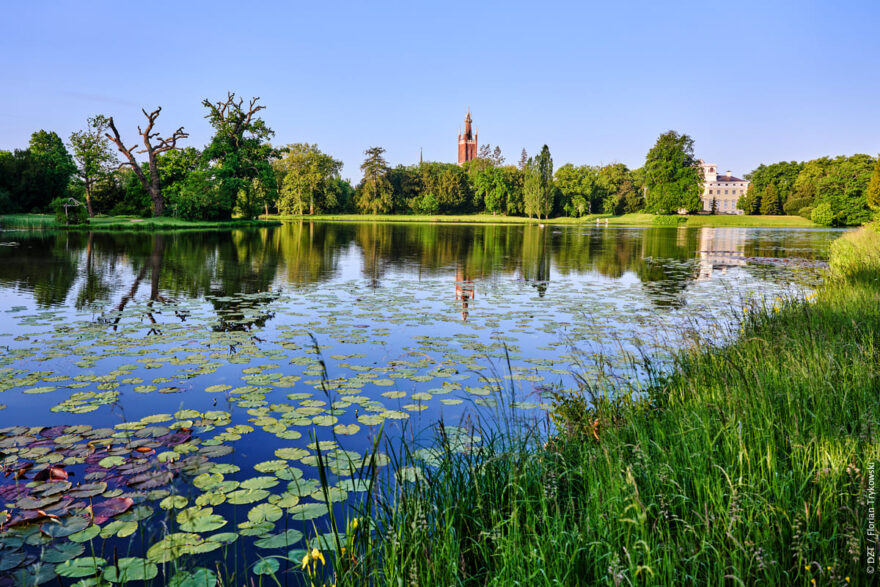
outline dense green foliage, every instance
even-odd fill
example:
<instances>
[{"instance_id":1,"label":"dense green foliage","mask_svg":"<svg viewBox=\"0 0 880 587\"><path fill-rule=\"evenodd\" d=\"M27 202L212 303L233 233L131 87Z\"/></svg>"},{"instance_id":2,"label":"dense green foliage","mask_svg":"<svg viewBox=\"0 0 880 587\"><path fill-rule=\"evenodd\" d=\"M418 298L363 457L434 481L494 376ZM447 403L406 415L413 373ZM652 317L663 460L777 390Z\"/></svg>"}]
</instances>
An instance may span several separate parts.
<instances>
[{"instance_id":1,"label":"dense green foliage","mask_svg":"<svg viewBox=\"0 0 880 587\"><path fill-rule=\"evenodd\" d=\"M366 158L361 167L364 176L355 193L355 200L358 210L363 213L377 214L390 212L392 208L392 187L388 178L389 172L388 167L383 155L385 151L382 147L371 147L365 151Z\"/></svg>"},{"instance_id":2,"label":"dense green foliage","mask_svg":"<svg viewBox=\"0 0 880 587\"><path fill-rule=\"evenodd\" d=\"M273 162L277 178L280 178L280 196L277 203L279 213L287 215L297 215L333 212L345 209L345 200L340 201L339 178L343 163L320 151L317 145L303 144L291 144L281 150L285 152L284 157Z\"/></svg>"},{"instance_id":3,"label":"dense green foliage","mask_svg":"<svg viewBox=\"0 0 880 587\"><path fill-rule=\"evenodd\" d=\"M92 192L96 183L109 175L112 166L116 161L116 154L105 134L107 123L105 117L99 115L88 119L86 130L73 132L70 137L70 142L73 152L73 157L77 165L77 176L82 181L87 209L89 218L94 216L94 209L92 203Z\"/></svg>"},{"instance_id":4,"label":"dense green foliage","mask_svg":"<svg viewBox=\"0 0 880 587\"><path fill-rule=\"evenodd\" d=\"M278 154L267 141L275 134L256 113L265 107L256 105L257 98L252 99L248 108L244 107L242 99L235 100L235 94L230 93L227 100L213 103L206 99L202 103L209 111L206 117L216 132L203 153L203 158L210 163L209 171L212 181L207 184L214 193L213 198L216 204L216 219L231 218L234 212L246 218L254 217L266 206L266 192L275 192L275 174L269 160Z\"/></svg>"},{"instance_id":5,"label":"dense green foliage","mask_svg":"<svg viewBox=\"0 0 880 587\"><path fill-rule=\"evenodd\" d=\"M747 307L734 342L722 347L708 340L676 355L672 371L663 375L642 364L654 375L648 387L622 385L619 379L570 391L552 391L554 433L549 439L535 432L535 424L514 422L507 411L475 425L473 444L441 426L431 449L403 450L395 465L402 474L421 464L424 475L373 507L383 532L380 561L372 572L387 584L485 585L634 584L679 585L735 584L858 584L865 572L868 464L878 460L880 407L875 396L880 380L877 334L880 330L880 281L880 234L872 227L839 238L832 246L830 279L818 296ZM517 401L515 388L498 388L499 403Z\"/></svg>"},{"instance_id":6,"label":"dense green foliage","mask_svg":"<svg viewBox=\"0 0 880 587\"><path fill-rule=\"evenodd\" d=\"M858 154L849 157L841 156L834 158L824 157L803 163L783 162L760 166L746 176L751 182L746 195L739 200L738 207L747 214L797 214L826 226L849 226L862 224L872 218L871 182L876 167L878 179L875 188L880 195L880 166L875 159L867 155Z\"/></svg>"},{"instance_id":7,"label":"dense green foliage","mask_svg":"<svg viewBox=\"0 0 880 587\"><path fill-rule=\"evenodd\" d=\"M524 191L523 196L525 213L529 218L533 216L547 219L554 206L555 189L553 183L553 161L548 146L544 145L539 155L527 161L524 171Z\"/></svg>"},{"instance_id":8,"label":"dense green foliage","mask_svg":"<svg viewBox=\"0 0 880 587\"><path fill-rule=\"evenodd\" d=\"M50 210L50 204L54 199L67 196L70 181L77 169L71 156L60 137L56 133L41 130L32 134L27 150L0 151L0 213L25 212L44 212Z\"/></svg>"},{"instance_id":9,"label":"dense green foliage","mask_svg":"<svg viewBox=\"0 0 880 587\"><path fill-rule=\"evenodd\" d=\"M278 149L267 141L275 134L258 114L263 108L255 97L247 104L231 92L225 101L203 101L214 134L203 150L175 145L153 157L165 214L184 219L213 221L275 213L287 216L360 213L365 214L440 215L485 214L547 219L553 217L581 218L595 214L620 215L648 212L661 215L701 210L702 180L692 137L671 130L661 135L648 153L644 167L632 170L620 163L597 166L566 163L555 169L547 144L533 158L523 149L518 166L506 165L500 148L482 144L475 159L462 165L438 162L388 166L381 147L371 147L360 170L365 174L356 187L342 176L342 163L313 144L297 143ZM156 208L153 179L150 161L112 170L115 157L104 135L109 119L101 115L90 118L86 129L70 135L75 162L55 132L35 132L28 150L0 151L0 214L49 211L51 200L69 195L85 202L91 215L150 215ZM858 225L871 219L880 206L880 162L866 154L797 162L762 164L746 176L751 184L736 206L749 215L796 215L832 226Z\"/></svg>"},{"instance_id":10,"label":"dense green foliage","mask_svg":"<svg viewBox=\"0 0 880 587\"><path fill-rule=\"evenodd\" d=\"M684 210L693 213L701 208L702 175L693 151L694 141L690 136L672 131L668 131L660 136L654 146L648 153L645 166L647 194L646 207L648 211L658 214L669 214Z\"/></svg>"}]
</instances>

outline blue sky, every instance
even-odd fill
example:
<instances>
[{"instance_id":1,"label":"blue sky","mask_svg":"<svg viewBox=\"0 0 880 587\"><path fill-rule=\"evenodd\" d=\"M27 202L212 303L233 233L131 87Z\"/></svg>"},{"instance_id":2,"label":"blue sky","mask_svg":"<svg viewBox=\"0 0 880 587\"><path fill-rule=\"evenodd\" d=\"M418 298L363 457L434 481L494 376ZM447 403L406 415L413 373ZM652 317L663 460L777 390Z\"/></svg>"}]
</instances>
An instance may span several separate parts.
<instances>
[{"instance_id":1,"label":"blue sky","mask_svg":"<svg viewBox=\"0 0 880 587\"><path fill-rule=\"evenodd\" d=\"M260 96L275 143L310 142L345 162L343 176L358 179L363 149L376 145L386 148L389 164L417 162L421 147L427 160L455 161L457 132L469 106L483 142L500 145L509 162L516 162L523 146L532 154L548 143L556 165L622 162L638 168L659 134L671 128L693 136L697 155L742 175L760 163L880 150L880 3L863 1L659 2L282 2L117 2L4 2L0 40L0 149L25 147L31 132L44 127L66 138L96 112L114 116L124 137L135 140L142 107L164 106L158 129L169 132L182 124L191 136L185 144L200 147L211 137L201 99L221 99L229 89L245 97Z\"/></svg>"}]
</instances>

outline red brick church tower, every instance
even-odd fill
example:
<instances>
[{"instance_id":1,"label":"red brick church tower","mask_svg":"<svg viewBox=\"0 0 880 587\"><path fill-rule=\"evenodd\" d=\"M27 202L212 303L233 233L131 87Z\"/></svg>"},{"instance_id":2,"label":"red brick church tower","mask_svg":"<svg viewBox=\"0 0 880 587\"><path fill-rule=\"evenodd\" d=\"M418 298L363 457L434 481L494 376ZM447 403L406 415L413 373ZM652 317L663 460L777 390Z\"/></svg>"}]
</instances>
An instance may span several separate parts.
<instances>
[{"instance_id":1,"label":"red brick church tower","mask_svg":"<svg viewBox=\"0 0 880 587\"><path fill-rule=\"evenodd\" d=\"M461 165L466 162L475 159L477 155L477 146L478 144L477 133L472 131L472 119L468 108L467 114L465 120L465 128L464 135L459 131L458 148L458 164Z\"/></svg>"}]
</instances>

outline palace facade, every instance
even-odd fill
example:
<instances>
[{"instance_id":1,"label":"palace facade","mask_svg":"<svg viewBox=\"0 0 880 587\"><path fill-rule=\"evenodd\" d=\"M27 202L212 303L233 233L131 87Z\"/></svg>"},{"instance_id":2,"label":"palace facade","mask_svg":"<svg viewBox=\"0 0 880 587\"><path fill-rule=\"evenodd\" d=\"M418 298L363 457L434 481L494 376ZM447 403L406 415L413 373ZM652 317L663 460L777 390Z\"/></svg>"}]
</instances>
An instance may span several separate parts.
<instances>
[{"instance_id":1,"label":"palace facade","mask_svg":"<svg viewBox=\"0 0 880 587\"><path fill-rule=\"evenodd\" d=\"M707 163L700 161L703 172L704 182L703 181L702 213L711 213L714 199L716 214L743 214L743 211L737 208L737 201L745 194L749 184L747 180L732 176L730 170L724 175L719 175L717 165L713 163Z\"/></svg>"}]
</instances>

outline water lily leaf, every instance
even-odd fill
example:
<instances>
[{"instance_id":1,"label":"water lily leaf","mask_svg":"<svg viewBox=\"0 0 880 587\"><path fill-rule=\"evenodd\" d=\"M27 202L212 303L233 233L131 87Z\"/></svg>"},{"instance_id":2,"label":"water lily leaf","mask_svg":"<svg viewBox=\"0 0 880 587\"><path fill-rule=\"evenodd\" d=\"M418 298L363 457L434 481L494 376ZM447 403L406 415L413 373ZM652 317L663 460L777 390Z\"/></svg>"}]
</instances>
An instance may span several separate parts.
<instances>
[{"instance_id":1,"label":"water lily leaf","mask_svg":"<svg viewBox=\"0 0 880 587\"><path fill-rule=\"evenodd\" d=\"M79 557L85 550L85 545L69 541L56 544L42 553L41 560L48 563L59 563ZM2 569L2 563L0 563L0 571L8 569ZM23 552L19 554L25 555Z\"/></svg>"},{"instance_id":2,"label":"water lily leaf","mask_svg":"<svg viewBox=\"0 0 880 587\"><path fill-rule=\"evenodd\" d=\"M303 536L302 532L294 529L289 529L279 534L266 537L256 541L255 545L260 548L268 549L289 547L294 545L302 540Z\"/></svg>"},{"instance_id":3,"label":"water lily leaf","mask_svg":"<svg viewBox=\"0 0 880 587\"><path fill-rule=\"evenodd\" d=\"M330 487L327 491L327 497L331 503L343 503L347 497L347 493L345 490L338 487ZM310 497L316 501L325 502L325 495L323 489L320 489L310 494Z\"/></svg>"},{"instance_id":4,"label":"water lily leaf","mask_svg":"<svg viewBox=\"0 0 880 587\"><path fill-rule=\"evenodd\" d=\"M240 483L243 489L267 489L275 486L279 483L279 479L274 476L260 476L256 477L252 477Z\"/></svg>"},{"instance_id":5,"label":"water lily leaf","mask_svg":"<svg viewBox=\"0 0 880 587\"><path fill-rule=\"evenodd\" d=\"M273 531L275 527L274 522L262 521L264 522L256 522L246 521L238 524L239 532L241 535L250 536L264 536Z\"/></svg>"},{"instance_id":6,"label":"water lily leaf","mask_svg":"<svg viewBox=\"0 0 880 587\"><path fill-rule=\"evenodd\" d=\"M356 424L350 424L348 425L338 425L334 426L334 430L337 434L346 435L351 435L355 434L360 430L360 426Z\"/></svg>"},{"instance_id":7,"label":"water lily leaf","mask_svg":"<svg viewBox=\"0 0 880 587\"><path fill-rule=\"evenodd\" d=\"M217 542L223 544L230 544L238 539L238 534L234 532L226 532L214 534L206 538L206 540Z\"/></svg>"},{"instance_id":8,"label":"water lily leaf","mask_svg":"<svg viewBox=\"0 0 880 587\"><path fill-rule=\"evenodd\" d=\"M18 570L15 575L16 583L19 585L31 587L41 585L53 579L57 579L57 575L54 569L55 565L38 562L24 569Z\"/></svg>"},{"instance_id":9,"label":"water lily leaf","mask_svg":"<svg viewBox=\"0 0 880 587\"><path fill-rule=\"evenodd\" d=\"M203 490L208 490L214 488L224 481L224 476L219 473L202 473L194 478L192 483L197 488Z\"/></svg>"},{"instance_id":10,"label":"water lily leaf","mask_svg":"<svg viewBox=\"0 0 880 587\"><path fill-rule=\"evenodd\" d=\"M211 508L204 509L199 512L209 512L200 515L194 516L180 524L180 529L186 532L195 532L200 533L209 532L223 527L227 522L222 516L210 513Z\"/></svg>"},{"instance_id":11,"label":"water lily leaf","mask_svg":"<svg viewBox=\"0 0 880 587\"><path fill-rule=\"evenodd\" d=\"M363 492L369 490L369 481L365 479L343 479L338 482L338 486L345 491L352 492Z\"/></svg>"},{"instance_id":12,"label":"water lily leaf","mask_svg":"<svg viewBox=\"0 0 880 587\"><path fill-rule=\"evenodd\" d=\"M248 519L254 523L265 521L273 522L276 521L282 517L282 512L281 508L270 503L262 503L253 507L248 513Z\"/></svg>"},{"instance_id":13,"label":"water lily leaf","mask_svg":"<svg viewBox=\"0 0 880 587\"><path fill-rule=\"evenodd\" d=\"M172 495L165 498L159 503L159 507L165 510L177 509L181 509L186 507L188 501L186 497L178 495Z\"/></svg>"},{"instance_id":14,"label":"water lily leaf","mask_svg":"<svg viewBox=\"0 0 880 587\"><path fill-rule=\"evenodd\" d=\"M5 550L0 550L0 572L14 569L20 566L27 559L27 553L23 551L12 552ZM68 560L69 557L65 557L58 561L46 561L49 562L60 562L64 560Z\"/></svg>"},{"instance_id":15,"label":"water lily leaf","mask_svg":"<svg viewBox=\"0 0 880 587\"><path fill-rule=\"evenodd\" d=\"M300 448L282 448L280 449L276 449L274 453L277 457L281 459L292 460L297 460L301 459L309 454L307 450Z\"/></svg>"},{"instance_id":16,"label":"water lily leaf","mask_svg":"<svg viewBox=\"0 0 880 587\"><path fill-rule=\"evenodd\" d=\"M157 564L170 562L185 554L189 553L203 541L197 534L187 533L173 533L167 535L161 540L150 547L146 555L147 559Z\"/></svg>"},{"instance_id":17,"label":"water lily leaf","mask_svg":"<svg viewBox=\"0 0 880 587\"><path fill-rule=\"evenodd\" d=\"M88 556L65 561L57 565L54 570L58 575L68 578L80 578L94 576L98 574L106 563L106 559Z\"/></svg>"},{"instance_id":18,"label":"water lily leaf","mask_svg":"<svg viewBox=\"0 0 880 587\"><path fill-rule=\"evenodd\" d=\"M270 460L259 463L253 467L254 469L260 472L268 473L272 473L286 468L290 465L284 460Z\"/></svg>"},{"instance_id":19,"label":"water lily leaf","mask_svg":"<svg viewBox=\"0 0 880 587\"><path fill-rule=\"evenodd\" d=\"M257 575L270 575L274 576L274 573L278 571L279 567L279 562L274 558L263 558L255 563L252 568L253 573Z\"/></svg>"},{"instance_id":20,"label":"water lily leaf","mask_svg":"<svg viewBox=\"0 0 880 587\"><path fill-rule=\"evenodd\" d=\"M216 587L217 583L217 576L213 571L203 568L199 568L192 571L179 571L172 577L168 584L169 587Z\"/></svg>"},{"instance_id":21,"label":"water lily leaf","mask_svg":"<svg viewBox=\"0 0 880 587\"><path fill-rule=\"evenodd\" d=\"M297 520L310 520L318 518L328 513L327 506L326 504L314 503L301 503L288 509L287 512L290 516Z\"/></svg>"},{"instance_id":22,"label":"water lily leaf","mask_svg":"<svg viewBox=\"0 0 880 587\"><path fill-rule=\"evenodd\" d=\"M362 414L358 416L358 420L360 423L368 426L379 425L383 423L385 419L385 415L375 414Z\"/></svg>"},{"instance_id":23,"label":"water lily leaf","mask_svg":"<svg viewBox=\"0 0 880 587\"><path fill-rule=\"evenodd\" d=\"M96 537L100 532L100 527L97 525L92 525L81 531L75 533L68 536L68 539L74 542L80 543L89 541Z\"/></svg>"},{"instance_id":24,"label":"water lily leaf","mask_svg":"<svg viewBox=\"0 0 880 587\"><path fill-rule=\"evenodd\" d=\"M269 495L268 491L261 489L241 489L230 492L227 496L227 501L231 504L240 505L253 503L264 500Z\"/></svg>"},{"instance_id":25,"label":"water lily leaf","mask_svg":"<svg viewBox=\"0 0 880 587\"><path fill-rule=\"evenodd\" d=\"M104 580L114 583L125 583L129 581L147 581L155 578L158 574L158 569L157 565L143 558L131 557L127 557L119 559L105 568L102 576Z\"/></svg>"},{"instance_id":26,"label":"water lily leaf","mask_svg":"<svg viewBox=\"0 0 880 587\"><path fill-rule=\"evenodd\" d=\"M96 524L100 524L112 517L127 511L133 506L133 500L128 497L115 497L96 504L92 505L93 518Z\"/></svg>"},{"instance_id":27,"label":"water lily leaf","mask_svg":"<svg viewBox=\"0 0 880 587\"><path fill-rule=\"evenodd\" d=\"M109 456L100 460L98 464L102 467L106 468L110 468L116 466L124 464L126 461L126 459L120 456Z\"/></svg>"},{"instance_id":28,"label":"water lily leaf","mask_svg":"<svg viewBox=\"0 0 880 587\"><path fill-rule=\"evenodd\" d=\"M87 498L96 496L102 494L107 488L107 484L103 482L96 482L94 483L88 483L79 485L73 488L68 494L70 496L74 498Z\"/></svg>"},{"instance_id":29,"label":"water lily leaf","mask_svg":"<svg viewBox=\"0 0 880 587\"><path fill-rule=\"evenodd\" d=\"M124 538L134 533L137 529L138 525L138 521L133 521L113 520L107 524L101 529L100 536L105 539L110 538L115 535L120 538Z\"/></svg>"},{"instance_id":30,"label":"water lily leaf","mask_svg":"<svg viewBox=\"0 0 880 587\"><path fill-rule=\"evenodd\" d=\"M79 532L87 528L90 524L89 520L81 516L72 516L64 520L55 520L45 523L41 526L41 531L45 534L54 538L66 537Z\"/></svg>"}]
</instances>

